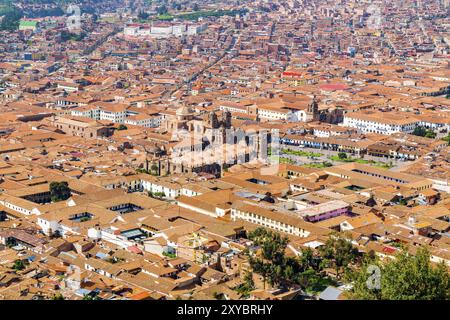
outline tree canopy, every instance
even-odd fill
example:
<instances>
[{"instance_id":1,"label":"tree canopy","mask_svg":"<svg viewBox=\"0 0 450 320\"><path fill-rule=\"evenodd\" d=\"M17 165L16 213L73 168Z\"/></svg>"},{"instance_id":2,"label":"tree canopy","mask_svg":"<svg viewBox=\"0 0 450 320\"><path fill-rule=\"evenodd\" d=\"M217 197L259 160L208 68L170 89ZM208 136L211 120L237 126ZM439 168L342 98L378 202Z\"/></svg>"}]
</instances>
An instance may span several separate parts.
<instances>
[{"instance_id":1,"label":"tree canopy","mask_svg":"<svg viewBox=\"0 0 450 320\"><path fill-rule=\"evenodd\" d=\"M322 291L329 285L334 285L335 281L328 277L323 271L323 267L336 262L340 269L345 262L356 260L357 251L352 247L350 242L342 240L340 237L327 243L323 252L326 256L324 257L309 248L301 249L301 256L289 257L285 256L285 251L289 242L287 237L283 237L278 233L262 228L258 228L249 234L249 239L253 241L255 245L258 249L254 252L247 253L249 257L249 263L254 272L262 276L265 288L266 282L272 286L284 287L288 287L292 285L299 285L308 292L315 293Z\"/></svg>"},{"instance_id":2,"label":"tree canopy","mask_svg":"<svg viewBox=\"0 0 450 320\"><path fill-rule=\"evenodd\" d=\"M146 12L142 10L141 9L138 13L138 18L141 20L147 20L149 18L149 14Z\"/></svg>"},{"instance_id":3,"label":"tree canopy","mask_svg":"<svg viewBox=\"0 0 450 320\"><path fill-rule=\"evenodd\" d=\"M16 259L18 260L15 260L12 268L17 271L24 270L29 263L27 260Z\"/></svg>"},{"instance_id":4,"label":"tree canopy","mask_svg":"<svg viewBox=\"0 0 450 320\"><path fill-rule=\"evenodd\" d=\"M430 130L425 127L421 126L417 126L414 130L412 134L418 136L430 138L434 138L433 139L436 137L436 133L434 131Z\"/></svg>"},{"instance_id":5,"label":"tree canopy","mask_svg":"<svg viewBox=\"0 0 450 320\"><path fill-rule=\"evenodd\" d=\"M280 236L280 234L271 231L263 228L258 228L249 234L249 239L253 241L256 246L260 248L260 254L249 254L249 261L252 269L263 277L264 285L265 287L266 281L271 285L280 284L288 279L291 271L286 269L286 258L284 252L288 243L288 238Z\"/></svg>"},{"instance_id":6,"label":"tree canopy","mask_svg":"<svg viewBox=\"0 0 450 320\"><path fill-rule=\"evenodd\" d=\"M348 238L340 234L333 234L328 239L324 246L320 247L319 251L321 256L323 260L322 262L325 267L333 268L336 272L337 279L341 277L342 272L348 268L350 264L355 263L358 258L358 250L354 248L352 244Z\"/></svg>"},{"instance_id":7,"label":"tree canopy","mask_svg":"<svg viewBox=\"0 0 450 320\"><path fill-rule=\"evenodd\" d=\"M307 293L316 294L324 290L327 286L339 283L349 283L353 285L351 291L347 292L348 297L352 299L415 300L450 299L450 275L445 264L433 265L430 259L430 252L424 248L419 248L414 256L403 247L393 259L379 260L373 252L361 254L352 244L348 235L341 233L333 233L326 242L315 251L309 248L302 249L299 257L287 257L285 253L289 240L275 232L262 228L258 228L249 234L248 238L253 241L255 248L247 252L249 262L253 272L262 276L265 289L267 283L275 287L288 287L292 285L300 285ZM246 274L246 284L238 288L239 292L247 294L255 285ZM324 268L331 268L335 270L336 280L327 276Z\"/></svg>"},{"instance_id":8,"label":"tree canopy","mask_svg":"<svg viewBox=\"0 0 450 320\"><path fill-rule=\"evenodd\" d=\"M71 192L67 182L63 181L64 182L51 182L50 185L51 201L56 202L66 200L71 197Z\"/></svg>"},{"instance_id":9,"label":"tree canopy","mask_svg":"<svg viewBox=\"0 0 450 320\"><path fill-rule=\"evenodd\" d=\"M366 258L363 263L361 268L354 272L353 276L354 283L353 288L349 295L351 299L392 300L442 300L450 298L450 276L444 263L433 266L430 260L430 252L425 248L419 248L415 255L410 254L406 249L402 249L393 260L381 261L375 258ZM377 274L374 270L378 270L379 280L378 286L368 285Z\"/></svg>"},{"instance_id":10,"label":"tree canopy","mask_svg":"<svg viewBox=\"0 0 450 320\"><path fill-rule=\"evenodd\" d=\"M18 29L20 21L20 20L23 16L23 12L14 6L10 3L8 3L3 6L4 7L0 7L0 16L4 17L0 20L0 31L4 30L9 31Z\"/></svg>"},{"instance_id":11,"label":"tree canopy","mask_svg":"<svg viewBox=\"0 0 450 320\"><path fill-rule=\"evenodd\" d=\"M160 6L156 8L156 12L160 15L163 15L168 13L168 9L167 6L163 5L161 6Z\"/></svg>"}]
</instances>

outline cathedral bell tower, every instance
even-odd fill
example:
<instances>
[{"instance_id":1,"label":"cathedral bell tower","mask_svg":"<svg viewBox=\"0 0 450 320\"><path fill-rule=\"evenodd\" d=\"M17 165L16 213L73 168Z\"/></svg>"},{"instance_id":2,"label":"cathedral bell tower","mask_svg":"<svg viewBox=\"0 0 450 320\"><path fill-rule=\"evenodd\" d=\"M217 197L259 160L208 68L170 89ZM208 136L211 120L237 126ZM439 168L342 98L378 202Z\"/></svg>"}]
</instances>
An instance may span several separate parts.
<instances>
[{"instance_id":1,"label":"cathedral bell tower","mask_svg":"<svg viewBox=\"0 0 450 320\"><path fill-rule=\"evenodd\" d=\"M307 112L308 114L308 118L312 119L314 121L319 119L319 108L317 98L314 94L314 96L312 101L308 106Z\"/></svg>"}]
</instances>

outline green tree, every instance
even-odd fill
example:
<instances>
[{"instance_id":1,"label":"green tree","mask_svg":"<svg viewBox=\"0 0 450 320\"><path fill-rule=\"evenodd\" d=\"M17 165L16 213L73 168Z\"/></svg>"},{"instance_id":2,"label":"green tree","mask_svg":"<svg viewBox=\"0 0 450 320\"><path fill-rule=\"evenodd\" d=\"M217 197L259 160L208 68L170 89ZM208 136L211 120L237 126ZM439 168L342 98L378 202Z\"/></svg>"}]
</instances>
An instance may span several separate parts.
<instances>
[{"instance_id":1,"label":"green tree","mask_svg":"<svg viewBox=\"0 0 450 320\"><path fill-rule=\"evenodd\" d=\"M443 140L447 142L450 147L450 132L447 136L442 139Z\"/></svg>"},{"instance_id":2,"label":"green tree","mask_svg":"<svg viewBox=\"0 0 450 320\"><path fill-rule=\"evenodd\" d=\"M253 276L251 272L250 271L246 271L243 279L244 281L244 283L243 283L236 288L235 290L243 296L245 297L248 296L251 291L255 289L255 285L253 280Z\"/></svg>"},{"instance_id":3,"label":"green tree","mask_svg":"<svg viewBox=\"0 0 450 320\"><path fill-rule=\"evenodd\" d=\"M158 172L158 165L154 164L152 164L150 170L151 168L151 172L155 174Z\"/></svg>"},{"instance_id":4,"label":"green tree","mask_svg":"<svg viewBox=\"0 0 450 320\"><path fill-rule=\"evenodd\" d=\"M51 199L54 203L55 202L66 200L71 197L71 192L67 182L65 181L61 181L63 182L51 182L49 187L50 189Z\"/></svg>"},{"instance_id":5,"label":"green tree","mask_svg":"<svg viewBox=\"0 0 450 320\"><path fill-rule=\"evenodd\" d=\"M321 256L316 254L309 248L304 249L299 257L286 257L285 252L288 243L288 239L279 235L278 233L267 230L263 228L258 228L249 234L249 238L261 249L255 253L247 253L252 270L263 277L263 284L265 289L266 282L272 285L276 285L280 287L288 287L293 284L298 284L308 292L314 293L323 291L329 285L334 285L335 281L325 276L321 273Z\"/></svg>"},{"instance_id":6,"label":"green tree","mask_svg":"<svg viewBox=\"0 0 450 320\"><path fill-rule=\"evenodd\" d=\"M9 4L8 2L3 5L4 6L0 5L0 17L2 17L2 19L0 19L0 31L10 31L17 30L19 26L20 22L20 20L23 16L23 12L22 11L18 9L10 3Z\"/></svg>"},{"instance_id":7,"label":"green tree","mask_svg":"<svg viewBox=\"0 0 450 320\"><path fill-rule=\"evenodd\" d=\"M117 129L117 130L121 131L122 130L127 130L128 129L127 126L126 126L122 124L120 124Z\"/></svg>"},{"instance_id":8,"label":"green tree","mask_svg":"<svg viewBox=\"0 0 450 320\"><path fill-rule=\"evenodd\" d=\"M74 33L72 33L66 30L62 30L60 34L60 36L61 42L72 41L81 41L88 35L84 32L82 32L78 34Z\"/></svg>"},{"instance_id":9,"label":"green tree","mask_svg":"<svg viewBox=\"0 0 450 320\"><path fill-rule=\"evenodd\" d=\"M347 159L347 154L344 152L339 152L338 154L338 158L342 160L345 159Z\"/></svg>"},{"instance_id":10,"label":"green tree","mask_svg":"<svg viewBox=\"0 0 450 320\"><path fill-rule=\"evenodd\" d=\"M419 248L415 255L410 254L406 249L401 250L393 260L389 259L385 261L381 261L377 259L365 259L361 268L353 276L354 283L353 287L348 296L353 299L412 300L445 300L450 298L450 275L445 264L441 263L436 266L432 265L430 259L430 252L425 248ZM368 286L369 277L374 277L369 267L374 266L379 269L379 286Z\"/></svg>"},{"instance_id":11,"label":"green tree","mask_svg":"<svg viewBox=\"0 0 450 320\"><path fill-rule=\"evenodd\" d=\"M157 11L158 15L163 15L168 13L168 10L166 6L165 5L161 5L163 6L160 6L156 8L156 13Z\"/></svg>"},{"instance_id":12,"label":"green tree","mask_svg":"<svg viewBox=\"0 0 450 320\"><path fill-rule=\"evenodd\" d=\"M65 299L62 295L61 293L57 293L59 294L55 294L52 298L52 300L65 300Z\"/></svg>"},{"instance_id":13,"label":"green tree","mask_svg":"<svg viewBox=\"0 0 450 320\"><path fill-rule=\"evenodd\" d=\"M348 268L350 264L355 263L358 258L358 250L354 248L351 242L346 235L334 233L328 239L324 246L319 248L320 255L322 259L323 265L327 267L334 268L338 280L341 276L342 272Z\"/></svg>"},{"instance_id":14,"label":"green tree","mask_svg":"<svg viewBox=\"0 0 450 320\"><path fill-rule=\"evenodd\" d=\"M182 7L181 4L177 3L173 3L172 6L173 9L179 11L183 8Z\"/></svg>"},{"instance_id":15,"label":"green tree","mask_svg":"<svg viewBox=\"0 0 450 320\"><path fill-rule=\"evenodd\" d=\"M432 130L428 129L425 127L421 126L417 126L414 130L412 134L418 136L420 136L434 139L435 138L437 134Z\"/></svg>"},{"instance_id":16,"label":"green tree","mask_svg":"<svg viewBox=\"0 0 450 320\"><path fill-rule=\"evenodd\" d=\"M264 288L267 281L270 285L279 285L283 286L293 281L293 268L295 265L295 269L299 269L299 264L293 259L289 259L285 257L285 250L288 243L288 237L283 237L279 234L263 228L258 228L249 234L249 239L253 241L256 246L260 247L261 254L249 254L249 261L253 271L259 274L263 277ZM290 268L286 268L289 264Z\"/></svg>"},{"instance_id":17,"label":"green tree","mask_svg":"<svg viewBox=\"0 0 450 320\"><path fill-rule=\"evenodd\" d=\"M226 300L225 297L225 295L223 293L215 292L213 294L214 299L219 300Z\"/></svg>"},{"instance_id":18,"label":"green tree","mask_svg":"<svg viewBox=\"0 0 450 320\"><path fill-rule=\"evenodd\" d=\"M146 12L142 10L141 9L138 13L138 18L141 20L147 20L149 18L149 14Z\"/></svg>"},{"instance_id":19,"label":"green tree","mask_svg":"<svg viewBox=\"0 0 450 320\"><path fill-rule=\"evenodd\" d=\"M310 269L316 271L320 271L321 269L320 258L315 256L313 250L310 248L306 248L302 250L302 253L300 257L300 263L303 269L306 270Z\"/></svg>"},{"instance_id":20,"label":"green tree","mask_svg":"<svg viewBox=\"0 0 450 320\"><path fill-rule=\"evenodd\" d=\"M19 259L15 260L12 268L17 271L24 270L29 263L27 260L22 260Z\"/></svg>"},{"instance_id":21,"label":"green tree","mask_svg":"<svg viewBox=\"0 0 450 320\"><path fill-rule=\"evenodd\" d=\"M414 130L412 134L417 136L421 136L424 137L426 133L426 128L422 126L417 126Z\"/></svg>"},{"instance_id":22,"label":"green tree","mask_svg":"<svg viewBox=\"0 0 450 320\"><path fill-rule=\"evenodd\" d=\"M425 135L426 138L432 138L432 139L436 138L436 135L438 135L434 132L430 130L428 130Z\"/></svg>"},{"instance_id":23,"label":"green tree","mask_svg":"<svg viewBox=\"0 0 450 320\"><path fill-rule=\"evenodd\" d=\"M165 197L165 193L163 192L155 192L151 195L156 198L161 198Z\"/></svg>"}]
</instances>

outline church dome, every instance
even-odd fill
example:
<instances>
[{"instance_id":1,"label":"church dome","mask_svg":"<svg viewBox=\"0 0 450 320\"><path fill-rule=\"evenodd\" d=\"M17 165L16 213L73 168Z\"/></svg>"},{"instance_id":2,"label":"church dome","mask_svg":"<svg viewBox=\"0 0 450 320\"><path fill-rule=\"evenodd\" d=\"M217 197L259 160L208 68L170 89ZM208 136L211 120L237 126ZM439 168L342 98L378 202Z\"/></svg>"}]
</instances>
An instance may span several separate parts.
<instances>
[{"instance_id":1,"label":"church dome","mask_svg":"<svg viewBox=\"0 0 450 320\"><path fill-rule=\"evenodd\" d=\"M191 108L187 106L183 106L179 108L178 108L176 112L176 115L179 116L188 116L193 114L193 112Z\"/></svg>"}]
</instances>

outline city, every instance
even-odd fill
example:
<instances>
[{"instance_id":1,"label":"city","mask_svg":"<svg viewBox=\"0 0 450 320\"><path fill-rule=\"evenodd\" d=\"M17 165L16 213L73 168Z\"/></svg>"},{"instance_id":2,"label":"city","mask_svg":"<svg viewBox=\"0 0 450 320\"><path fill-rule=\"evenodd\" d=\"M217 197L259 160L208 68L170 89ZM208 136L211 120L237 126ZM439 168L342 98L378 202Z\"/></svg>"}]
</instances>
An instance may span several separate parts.
<instances>
[{"instance_id":1,"label":"city","mask_svg":"<svg viewBox=\"0 0 450 320\"><path fill-rule=\"evenodd\" d=\"M51 0L0 0L0 300L448 300L450 296L450 0L334 0L136 0L69 1ZM195 314L195 310L182 309L183 314Z\"/></svg>"}]
</instances>

